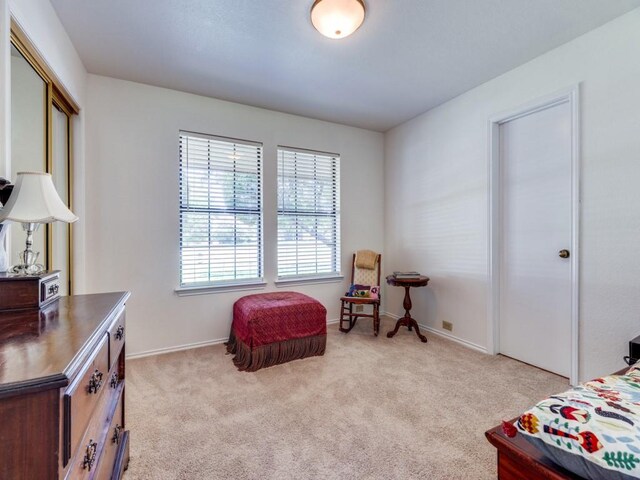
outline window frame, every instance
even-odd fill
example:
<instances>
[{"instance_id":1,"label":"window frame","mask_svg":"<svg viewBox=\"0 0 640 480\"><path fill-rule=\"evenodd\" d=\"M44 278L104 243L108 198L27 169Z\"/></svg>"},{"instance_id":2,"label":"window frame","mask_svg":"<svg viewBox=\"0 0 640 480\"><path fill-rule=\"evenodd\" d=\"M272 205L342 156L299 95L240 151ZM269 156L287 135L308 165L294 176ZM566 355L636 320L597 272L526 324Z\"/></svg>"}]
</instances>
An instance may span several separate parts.
<instances>
[{"instance_id":1,"label":"window frame","mask_svg":"<svg viewBox=\"0 0 640 480\"><path fill-rule=\"evenodd\" d=\"M341 256L341 246L342 242L341 233L341 184L340 180L341 174L341 155L337 153L327 152L283 145L278 145L276 154L277 162L277 169L276 176L277 180L276 191L277 206L276 211L276 286L286 286L294 284L310 284L338 282L343 280ZM283 153L299 153L305 155L310 155L324 157L330 157L332 162L331 168L333 172L332 186L334 195L333 212L329 215L320 215L332 217L334 225L333 232L334 238L332 256L333 270L329 272L318 272L307 274L297 274L281 275L280 270L280 218L285 215L283 205L279 201L282 184L281 166L284 161ZM302 213L311 216L319 216L303 209ZM290 211L287 215L296 216L301 211Z\"/></svg>"},{"instance_id":2,"label":"window frame","mask_svg":"<svg viewBox=\"0 0 640 480\"><path fill-rule=\"evenodd\" d=\"M260 142L184 130L180 130L178 136L179 183L178 206L178 223L179 227L178 238L178 286L175 290L178 295L183 296L204 294L219 291L226 291L249 290L262 288L267 284L264 280L264 144ZM182 137L192 137L238 145L258 148L257 165L257 176L258 194L257 199L258 205L254 212L258 217L258 236L257 260L258 276L246 278L234 278L201 282L183 282L183 213L189 211L189 203L183 204L183 178L186 169L183 165L183 157L181 151ZM199 206L197 210L206 213L225 213L224 209L217 207L204 208ZM238 206L234 208L226 209L226 213L236 215L247 212L238 212ZM209 273L212 265L209 261ZM233 262L236 262L238 257L236 255ZM211 179L211 172L207 175ZM234 245L238 244L234 240Z\"/></svg>"}]
</instances>

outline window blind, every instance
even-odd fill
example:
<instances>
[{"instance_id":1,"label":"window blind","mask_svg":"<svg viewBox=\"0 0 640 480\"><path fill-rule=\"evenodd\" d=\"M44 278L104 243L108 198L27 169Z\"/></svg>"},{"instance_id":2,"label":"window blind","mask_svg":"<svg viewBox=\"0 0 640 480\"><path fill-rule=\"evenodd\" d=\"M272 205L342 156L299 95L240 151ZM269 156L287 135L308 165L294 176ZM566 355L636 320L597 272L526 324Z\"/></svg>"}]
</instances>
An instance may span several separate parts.
<instances>
[{"instance_id":1,"label":"window blind","mask_svg":"<svg viewBox=\"0 0 640 480\"><path fill-rule=\"evenodd\" d=\"M180 286L197 286L262 278L263 263L262 254L262 144L187 132L180 132L179 152L180 176Z\"/></svg>"},{"instance_id":2,"label":"window blind","mask_svg":"<svg viewBox=\"0 0 640 480\"><path fill-rule=\"evenodd\" d=\"M279 146L278 153L278 278L323 276L340 273L340 194L339 155L295 149Z\"/></svg>"}]
</instances>

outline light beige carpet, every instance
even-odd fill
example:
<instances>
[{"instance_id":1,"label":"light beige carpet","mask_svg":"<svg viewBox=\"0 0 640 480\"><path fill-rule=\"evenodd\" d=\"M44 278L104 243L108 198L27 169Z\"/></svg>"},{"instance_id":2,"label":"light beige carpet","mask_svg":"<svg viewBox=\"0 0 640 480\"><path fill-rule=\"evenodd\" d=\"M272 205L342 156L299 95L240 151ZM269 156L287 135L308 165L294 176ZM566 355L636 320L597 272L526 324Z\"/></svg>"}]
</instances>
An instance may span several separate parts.
<instances>
[{"instance_id":1,"label":"light beige carpet","mask_svg":"<svg viewBox=\"0 0 640 480\"><path fill-rule=\"evenodd\" d=\"M251 373L237 372L222 345L129 361L128 365L126 411L131 437L131 463L125 479L495 479L495 449L485 440L484 431L504 419L512 418L539 399L566 388L567 380L507 358L484 355L429 333L429 343L422 344L413 333L403 329L391 340L384 335L393 325L392 319L383 319L380 337L373 337L370 322L363 321L349 334L338 333L336 324L329 327L326 355L297 361Z\"/></svg>"}]
</instances>

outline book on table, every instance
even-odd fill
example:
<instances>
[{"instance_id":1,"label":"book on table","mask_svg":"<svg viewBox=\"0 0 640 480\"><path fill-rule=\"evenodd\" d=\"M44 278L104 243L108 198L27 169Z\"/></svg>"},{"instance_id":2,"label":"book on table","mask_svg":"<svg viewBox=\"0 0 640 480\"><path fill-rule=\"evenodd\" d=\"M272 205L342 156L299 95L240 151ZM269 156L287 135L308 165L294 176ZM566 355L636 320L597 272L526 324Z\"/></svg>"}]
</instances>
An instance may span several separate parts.
<instances>
[{"instance_id":1,"label":"book on table","mask_svg":"<svg viewBox=\"0 0 640 480\"><path fill-rule=\"evenodd\" d=\"M402 280L411 280L418 279L422 276L421 275L420 273L413 271L409 271L411 272L393 272L393 274L394 278Z\"/></svg>"}]
</instances>

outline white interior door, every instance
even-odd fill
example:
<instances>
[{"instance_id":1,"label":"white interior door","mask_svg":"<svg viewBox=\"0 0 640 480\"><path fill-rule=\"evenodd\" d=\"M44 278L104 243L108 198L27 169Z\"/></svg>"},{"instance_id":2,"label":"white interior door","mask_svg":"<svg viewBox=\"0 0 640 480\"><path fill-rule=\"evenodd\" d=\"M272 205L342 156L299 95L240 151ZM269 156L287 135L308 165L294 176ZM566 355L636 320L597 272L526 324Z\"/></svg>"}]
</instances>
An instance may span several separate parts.
<instances>
[{"instance_id":1,"label":"white interior door","mask_svg":"<svg viewBox=\"0 0 640 480\"><path fill-rule=\"evenodd\" d=\"M572 105L567 101L502 123L499 128L500 179L501 184L500 215L501 221L500 236L499 345L500 353L567 377L571 371L571 354L572 276L570 258L561 258L560 251L567 250L571 255L572 235Z\"/></svg>"}]
</instances>

